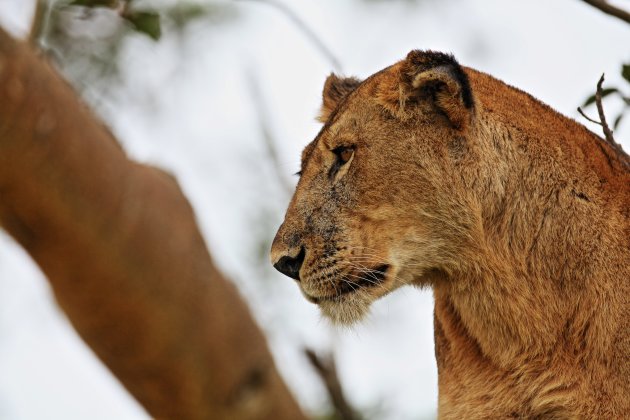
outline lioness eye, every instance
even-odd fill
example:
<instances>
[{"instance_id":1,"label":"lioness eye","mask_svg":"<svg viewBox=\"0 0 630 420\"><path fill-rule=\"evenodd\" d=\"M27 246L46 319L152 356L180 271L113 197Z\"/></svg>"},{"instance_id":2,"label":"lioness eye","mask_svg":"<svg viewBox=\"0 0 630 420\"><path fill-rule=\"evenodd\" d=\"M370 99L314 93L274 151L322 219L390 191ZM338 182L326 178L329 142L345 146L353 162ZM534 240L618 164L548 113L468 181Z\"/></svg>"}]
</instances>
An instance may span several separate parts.
<instances>
[{"instance_id":1,"label":"lioness eye","mask_svg":"<svg viewBox=\"0 0 630 420\"><path fill-rule=\"evenodd\" d=\"M340 162L340 164L344 164L348 162L352 157L354 152L354 149L350 147L341 146L336 148L333 151L338 158Z\"/></svg>"},{"instance_id":2,"label":"lioness eye","mask_svg":"<svg viewBox=\"0 0 630 420\"><path fill-rule=\"evenodd\" d=\"M340 169L342 167L352 159L354 152L354 147L341 146L331 150L336 156L336 160L330 169L329 175L332 180L336 175Z\"/></svg>"}]
</instances>

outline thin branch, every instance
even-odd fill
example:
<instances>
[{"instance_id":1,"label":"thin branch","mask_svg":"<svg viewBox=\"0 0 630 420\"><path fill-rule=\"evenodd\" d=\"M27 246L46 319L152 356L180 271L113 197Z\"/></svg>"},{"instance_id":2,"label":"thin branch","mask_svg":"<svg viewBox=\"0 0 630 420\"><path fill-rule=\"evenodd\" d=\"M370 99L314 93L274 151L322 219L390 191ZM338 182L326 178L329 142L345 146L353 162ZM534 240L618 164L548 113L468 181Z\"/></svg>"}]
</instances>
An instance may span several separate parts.
<instances>
[{"instance_id":1,"label":"thin branch","mask_svg":"<svg viewBox=\"0 0 630 420\"><path fill-rule=\"evenodd\" d=\"M330 355L325 357L319 356L311 349L305 348L304 352L309 361L320 377L324 384L333 404L337 417L341 420L358 420L361 418L347 401L343 393L343 390L337 374L334 358Z\"/></svg>"},{"instance_id":2,"label":"thin branch","mask_svg":"<svg viewBox=\"0 0 630 420\"><path fill-rule=\"evenodd\" d=\"M596 104L603 131L605 138L609 143L617 148L621 148L614 139L613 134L608 125L606 119L603 107L602 100L602 85L604 81L604 74L603 74L598 82L597 87L595 98L596 100Z\"/></svg>"},{"instance_id":3,"label":"thin branch","mask_svg":"<svg viewBox=\"0 0 630 420\"><path fill-rule=\"evenodd\" d=\"M276 146L276 142L271 130L270 118L267 112L262 93L258 81L251 71L247 73L247 78L254 105L258 115L259 123L265 146L270 159L277 179L283 190L290 196L293 194L294 187L288 180L282 168L278 151Z\"/></svg>"},{"instance_id":4,"label":"thin branch","mask_svg":"<svg viewBox=\"0 0 630 420\"><path fill-rule=\"evenodd\" d=\"M601 126L602 125L601 122L598 121L591 118L587 115L584 112L581 108L582 107L578 107L577 110L582 116L590 122L597 124Z\"/></svg>"},{"instance_id":5,"label":"thin branch","mask_svg":"<svg viewBox=\"0 0 630 420\"><path fill-rule=\"evenodd\" d=\"M604 75L603 73L597 84L595 96L595 103L597 108L600 121L595 120L587 116L580 107L577 108L578 112L589 121L601 126L604 134L604 142L608 143L614 150L620 160L626 167L630 168L630 156L625 152L620 144L616 142L613 135L613 131L609 127L605 115L602 100L602 85L604 81Z\"/></svg>"},{"instance_id":6,"label":"thin branch","mask_svg":"<svg viewBox=\"0 0 630 420\"><path fill-rule=\"evenodd\" d=\"M340 62L332 52L310 27L294 12L285 4L274 0L235 0L238 1L249 1L262 3L275 8L281 12L293 22L319 51L326 57L336 72L341 73L342 69Z\"/></svg>"},{"instance_id":7,"label":"thin branch","mask_svg":"<svg viewBox=\"0 0 630 420\"><path fill-rule=\"evenodd\" d=\"M626 22L626 23L630 23L630 13L622 9L616 7L610 4L605 0L582 0L586 3L596 8L605 13L618 18Z\"/></svg>"},{"instance_id":8,"label":"thin branch","mask_svg":"<svg viewBox=\"0 0 630 420\"><path fill-rule=\"evenodd\" d=\"M40 40L43 34L46 21L46 17L48 9L48 0L36 0L35 10L34 12L28 39L29 44L35 47L39 47Z\"/></svg>"}]
</instances>

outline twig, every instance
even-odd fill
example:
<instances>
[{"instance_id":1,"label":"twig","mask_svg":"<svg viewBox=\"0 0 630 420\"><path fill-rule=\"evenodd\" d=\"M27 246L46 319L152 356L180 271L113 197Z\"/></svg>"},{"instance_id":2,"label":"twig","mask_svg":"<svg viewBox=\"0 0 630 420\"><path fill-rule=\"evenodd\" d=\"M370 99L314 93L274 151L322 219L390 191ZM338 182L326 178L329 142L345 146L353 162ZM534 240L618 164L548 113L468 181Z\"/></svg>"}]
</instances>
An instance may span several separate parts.
<instances>
[{"instance_id":1,"label":"twig","mask_svg":"<svg viewBox=\"0 0 630 420\"><path fill-rule=\"evenodd\" d=\"M599 117L599 121L593 119L586 115L583 110L579 106L577 109L580 114L589 121L598 125L602 127L605 138L605 140L616 148L620 148L620 146L615 142L612 131L610 129L607 123L603 107L602 100L602 86L604 79L604 75L603 73L597 84L595 95L595 101L598 112Z\"/></svg>"},{"instance_id":2,"label":"twig","mask_svg":"<svg viewBox=\"0 0 630 420\"><path fill-rule=\"evenodd\" d=\"M613 134L608 125L606 119L603 107L602 100L602 85L604 81L604 74L603 74L598 82L595 96L595 100L598 112L605 138L609 143L617 148L621 147L614 140Z\"/></svg>"},{"instance_id":3,"label":"twig","mask_svg":"<svg viewBox=\"0 0 630 420\"><path fill-rule=\"evenodd\" d=\"M582 0L586 3L596 8L605 13L618 18L626 22L626 23L630 23L630 13L622 9L616 7L610 4L605 0Z\"/></svg>"},{"instance_id":4,"label":"twig","mask_svg":"<svg viewBox=\"0 0 630 420\"><path fill-rule=\"evenodd\" d=\"M318 356L312 349L305 348L304 351L309 361L322 380L335 408L335 412L340 420L359 420L360 417L347 401L344 396L342 387L338 377L334 360L331 354L325 357Z\"/></svg>"},{"instance_id":5,"label":"twig","mask_svg":"<svg viewBox=\"0 0 630 420\"><path fill-rule=\"evenodd\" d=\"M597 121L587 116L580 107L577 108L578 112L589 121L601 126L604 134L604 141L612 147L620 160L626 167L630 168L630 156L625 152L620 144L616 142L613 135L613 131L609 127L604 112L602 100L602 85L604 81L604 75L603 73L597 84L595 95L595 103L597 108L600 121Z\"/></svg>"},{"instance_id":6,"label":"twig","mask_svg":"<svg viewBox=\"0 0 630 420\"><path fill-rule=\"evenodd\" d=\"M580 114L586 119L591 122L597 124L601 126L602 125L601 122L598 121L591 118L587 115L584 112L581 108L582 107L578 107L577 109Z\"/></svg>"},{"instance_id":7,"label":"twig","mask_svg":"<svg viewBox=\"0 0 630 420\"><path fill-rule=\"evenodd\" d=\"M33 16L28 41L32 46L39 47L39 43L43 34L46 21L46 16L48 9L48 0L36 0L35 10Z\"/></svg>"},{"instance_id":8,"label":"twig","mask_svg":"<svg viewBox=\"0 0 630 420\"><path fill-rule=\"evenodd\" d=\"M258 116L260 128L266 148L268 154L273 166L277 178L283 190L290 196L293 194L294 187L287 179L282 168L274 137L269 123L270 119L265 106L262 93L258 81L250 70L247 75L249 87Z\"/></svg>"},{"instance_id":9,"label":"twig","mask_svg":"<svg viewBox=\"0 0 630 420\"><path fill-rule=\"evenodd\" d=\"M238 1L251 1L265 4L275 8L281 12L290 19L328 60L336 72L341 73L342 69L340 62L332 52L310 27L296 14L286 5L275 0L235 0Z\"/></svg>"}]
</instances>

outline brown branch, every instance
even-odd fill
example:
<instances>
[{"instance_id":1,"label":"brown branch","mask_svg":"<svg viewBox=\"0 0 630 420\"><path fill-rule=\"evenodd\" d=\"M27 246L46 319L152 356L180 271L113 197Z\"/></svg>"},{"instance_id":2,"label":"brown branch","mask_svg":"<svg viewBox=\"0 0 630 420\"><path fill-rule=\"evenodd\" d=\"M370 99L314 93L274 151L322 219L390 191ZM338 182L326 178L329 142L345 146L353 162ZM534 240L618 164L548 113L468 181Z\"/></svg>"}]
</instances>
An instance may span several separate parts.
<instances>
[{"instance_id":1,"label":"brown branch","mask_svg":"<svg viewBox=\"0 0 630 420\"><path fill-rule=\"evenodd\" d=\"M616 7L610 4L605 0L582 0L586 3L592 6L609 15L613 16L622 20L626 22L626 23L630 23L630 13L622 9Z\"/></svg>"},{"instance_id":2,"label":"brown branch","mask_svg":"<svg viewBox=\"0 0 630 420\"><path fill-rule=\"evenodd\" d=\"M595 120L591 118L587 115L584 112L581 108L582 107L578 107L577 110L582 116L590 122L597 124L601 126L603 124L599 121Z\"/></svg>"},{"instance_id":3,"label":"brown branch","mask_svg":"<svg viewBox=\"0 0 630 420\"><path fill-rule=\"evenodd\" d=\"M598 82L595 97L595 101L602 127L605 138L608 142L616 148L620 147L614 139L613 134L608 125L606 119L603 107L602 100L602 85L604 81L604 75L603 73Z\"/></svg>"},{"instance_id":4,"label":"brown branch","mask_svg":"<svg viewBox=\"0 0 630 420\"><path fill-rule=\"evenodd\" d=\"M304 352L309 361L320 377L330 397L337 416L340 420L358 420L361 418L347 401L344 395L342 387L337 374L334 358L330 355L323 357L319 356L313 350L306 348Z\"/></svg>"},{"instance_id":5,"label":"brown branch","mask_svg":"<svg viewBox=\"0 0 630 420\"><path fill-rule=\"evenodd\" d=\"M16 42L0 29L0 224L26 249L48 278L58 302L82 338L153 417L192 419L304 419L302 414L276 370L264 338L236 290L215 268L196 224L192 210L173 178L156 169L128 160L120 146L47 63L23 43Z\"/></svg>"},{"instance_id":6,"label":"brown branch","mask_svg":"<svg viewBox=\"0 0 630 420\"><path fill-rule=\"evenodd\" d=\"M604 75L603 73L597 84L595 95L595 103L597 108L600 121L595 120L587 116L580 107L577 108L578 112L589 121L601 126L604 134L604 138L603 142L606 143L612 147L615 153L624 166L630 168L630 156L625 152L620 144L615 141L612 130L610 129L606 120L605 114L602 101L602 85L604 81Z\"/></svg>"},{"instance_id":7,"label":"brown branch","mask_svg":"<svg viewBox=\"0 0 630 420\"><path fill-rule=\"evenodd\" d=\"M620 160L623 162L626 167L630 168L630 156L625 152L620 144L616 142L613 135L613 131L609 127L604 112L602 100L602 86L604 79L604 75L603 73L598 83L595 98L596 105L602 128L606 141L612 146Z\"/></svg>"},{"instance_id":8,"label":"brown branch","mask_svg":"<svg viewBox=\"0 0 630 420\"><path fill-rule=\"evenodd\" d=\"M291 9L285 4L275 0L236 0L239 1L249 1L261 3L275 8L278 10L291 20L295 25L320 52L320 53L326 57L336 72L341 73L342 69L340 62L332 52L310 27Z\"/></svg>"}]
</instances>

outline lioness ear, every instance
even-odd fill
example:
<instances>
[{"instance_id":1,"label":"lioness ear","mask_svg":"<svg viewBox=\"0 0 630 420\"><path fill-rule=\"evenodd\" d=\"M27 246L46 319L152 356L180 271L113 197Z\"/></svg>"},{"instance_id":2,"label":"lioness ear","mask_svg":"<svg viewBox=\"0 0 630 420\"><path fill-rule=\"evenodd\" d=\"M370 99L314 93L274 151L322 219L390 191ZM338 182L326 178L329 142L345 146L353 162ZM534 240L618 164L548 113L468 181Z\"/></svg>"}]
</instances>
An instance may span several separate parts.
<instances>
[{"instance_id":1,"label":"lioness ear","mask_svg":"<svg viewBox=\"0 0 630 420\"><path fill-rule=\"evenodd\" d=\"M474 100L467 75L452 55L437 52L413 50L409 53L401 66L400 107L412 107L415 102L428 101L432 103L436 110L446 116L454 128L462 131L468 126L474 110Z\"/></svg>"},{"instance_id":2,"label":"lioness ear","mask_svg":"<svg viewBox=\"0 0 630 420\"><path fill-rule=\"evenodd\" d=\"M361 81L353 77L339 77L332 72L327 78L324 85L323 94L323 104L318 119L320 122L325 123L339 104L346 96L357 88Z\"/></svg>"}]
</instances>

